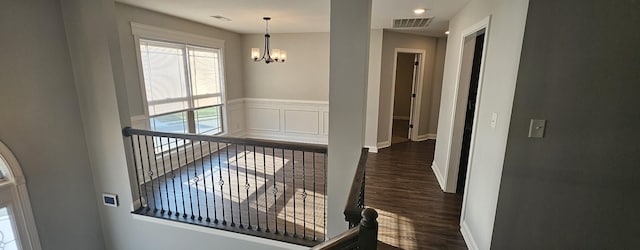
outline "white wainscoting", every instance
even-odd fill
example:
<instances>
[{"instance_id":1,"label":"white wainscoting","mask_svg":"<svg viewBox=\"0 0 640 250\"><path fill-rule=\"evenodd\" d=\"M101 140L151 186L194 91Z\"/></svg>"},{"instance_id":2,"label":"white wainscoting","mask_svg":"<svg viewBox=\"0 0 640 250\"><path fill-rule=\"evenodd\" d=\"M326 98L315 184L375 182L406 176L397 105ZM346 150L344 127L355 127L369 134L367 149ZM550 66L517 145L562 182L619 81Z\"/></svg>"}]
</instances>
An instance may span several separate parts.
<instances>
[{"instance_id":1,"label":"white wainscoting","mask_svg":"<svg viewBox=\"0 0 640 250\"><path fill-rule=\"evenodd\" d=\"M314 101L292 100L247 98L243 99L244 105L245 137L263 139L286 141L308 143L327 144L328 138L328 109L329 111L328 102L324 101Z\"/></svg>"}]
</instances>

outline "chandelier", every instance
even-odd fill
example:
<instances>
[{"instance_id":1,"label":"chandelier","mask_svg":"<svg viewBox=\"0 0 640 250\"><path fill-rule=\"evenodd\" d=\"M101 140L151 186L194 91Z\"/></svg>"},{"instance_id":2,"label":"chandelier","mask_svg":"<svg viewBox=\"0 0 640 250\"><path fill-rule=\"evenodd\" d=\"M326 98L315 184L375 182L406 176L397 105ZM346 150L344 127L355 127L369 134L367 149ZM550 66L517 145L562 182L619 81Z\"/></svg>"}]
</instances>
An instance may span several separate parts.
<instances>
[{"instance_id":1,"label":"chandelier","mask_svg":"<svg viewBox=\"0 0 640 250\"><path fill-rule=\"evenodd\" d=\"M269 17L263 17L266 23L265 42L265 47L262 56L260 57L260 48L251 48L251 56L254 62L258 62L263 61L268 64L273 62L277 62L284 63L287 58L287 54L286 51L278 49L270 49L270 38L268 22L272 19Z\"/></svg>"}]
</instances>

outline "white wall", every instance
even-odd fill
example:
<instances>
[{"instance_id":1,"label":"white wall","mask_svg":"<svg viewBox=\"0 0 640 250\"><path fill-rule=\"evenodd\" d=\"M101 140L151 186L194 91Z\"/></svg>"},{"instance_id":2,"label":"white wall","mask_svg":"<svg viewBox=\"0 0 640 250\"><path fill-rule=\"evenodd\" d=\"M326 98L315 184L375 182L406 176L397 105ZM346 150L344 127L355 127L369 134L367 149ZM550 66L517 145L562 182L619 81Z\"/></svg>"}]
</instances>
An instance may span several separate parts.
<instances>
[{"instance_id":1,"label":"white wall","mask_svg":"<svg viewBox=\"0 0 640 250\"><path fill-rule=\"evenodd\" d=\"M489 249L491 242L491 237L501 176L516 79L528 4L528 0L473 0L451 20L448 39L437 135L435 156L433 168L441 182L446 181L451 169L458 166L452 164L451 151L452 123L456 98L457 74L460 61L461 36L462 31L491 15L489 31L486 37L488 40L482 89L479 95L479 109L476 117L477 127L471 160L469 166L467 187L462 214L461 226L468 246L472 248ZM491 113L498 113L497 125L495 129L490 128ZM448 186L447 191L452 192L450 181L453 177L440 186Z\"/></svg>"},{"instance_id":2,"label":"white wall","mask_svg":"<svg viewBox=\"0 0 640 250\"><path fill-rule=\"evenodd\" d=\"M353 0L349 1L337 0L331 0L330 73L330 118L329 123L330 129L329 136L327 180L327 235L331 238L348 229L348 225L345 223L343 214L351 185L365 140L365 117L366 113L369 60L370 27L371 23L371 0Z\"/></svg>"},{"instance_id":3,"label":"white wall","mask_svg":"<svg viewBox=\"0 0 640 250\"><path fill-rule=\"evenodd\" d=\"M3 3L0 9L0 39L3 43L0 47L0 82L0 141L6 144L15 155L21 166L25 177L38 233L43 249L104 249L104 245L93 182L76 92L59 1L9 1Z\"/></svg>"},{"instance_id":4,"label":"white wall","mask_svg":"<svg viewBox=\"0 0 640 250\"><path fill-rule=\"evenodd\" d=\"M116 208L103 206L99 207L106 249L209 249L213 246L223 249L278 249L292 247L289 245L217 230L210 230L195 226L150 219L144 219L131 215L133 198L131 189L130 172L127 162L131 160L128 140L121 135L121 128L129 125L129 107L126 93L127 85L123 72L123 59L116 25L114 3L109 0L76 0L62 1L62 9L83 122L96 191L96 195L107 192L119 195L120 206ZM69 240L69 234L60 238ZM96 249L90 247L78 249Z\"/></svg>"},{"instance_id":5,"label":"white wall","mask_svg":"<svg viewBox=\"0 0 640 250\"><path fill-rule=\"evenodd\" d=\"M381 29L373 29L370 34L369 63L367 93L365 139L365 147L369 148L371 152L377 152L378 119L379 107L380 85L380 72L382 56L383 30Z\"/></svg>"},{"instance_id":6,"label":"white wall","mask_svg":"<svg viewBox=\"0 0 640 250\"><path fill-rule=\"evenodd\" d=\"M329 89L329 33L303 33L287 34L277 33L271 35L271 47L286 50L288 55L288 60L284 63L276 63L252 62L250 52L251 48L260 48L262 53L264 49L264 34L258 34L242 35L242 64L245 82L244 91L244 97L251 98L259 98L293 100L322 101L328 101Z\"/></svg>"}]
</instances>

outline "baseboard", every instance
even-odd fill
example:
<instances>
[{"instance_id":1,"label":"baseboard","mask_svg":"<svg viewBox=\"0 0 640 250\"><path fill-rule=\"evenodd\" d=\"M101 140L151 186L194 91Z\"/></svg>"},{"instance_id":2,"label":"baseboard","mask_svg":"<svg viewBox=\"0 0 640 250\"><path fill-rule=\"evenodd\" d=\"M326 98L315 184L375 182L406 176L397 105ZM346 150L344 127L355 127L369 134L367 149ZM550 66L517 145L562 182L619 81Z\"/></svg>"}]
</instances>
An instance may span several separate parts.
<instances>
[{"instance_id":1,"label":"baseboard","mask_svg":"<svg viewBox=\"0 0 640 250\"><path fill-rule=\"evenodd\" d=\"M445 191L445 183L443 180L443 176L440 172L434 160L431 167L436 178L442 190Z\"/></svg>"},{"instance_id":2,"label":"baseboard","mask_svg":"<svg viewBox=\"0 0 640 250\"><path fill-rule=\"evenodd\" d=\"M376 146L366 146L364 147L368 148L370 153L377 153L378 151L378 147Z\"/></svg>"},{"instance_id":3,"label":"baseboard","mask_svg":"<svg viewBox=\"0 0 640 250\"><path fill-rule=\"evenodd\" d=\"M408 116L393 116L393 119L396 120L408 120L406 121L410 120L410 117Z\"/></svg>"},{"instance_id":4,"label":"baseboard","mask_svg":"<svg viewBox=\"0 0 640 250\"><path fill-rule=\"evenodd\" d=\"M384 148L392 146L391 145L391 141L389 140L390 141L386 141L377 143L377 149L379 150Z\"/></svg>"},{"instance_id":5,"label":"baseboard","mask_svg":"<svg viewBox=\"0 0 640 250\"><path fill-rule=\"evenodd\" d=\"M460 225L460 230L464 240L469 250L478 250L479 248L474 238L465 221L462 221Z\"/></svg>"},{"instance_id":6,"label":"baseboard","mask_svg":"<svg viewBox=\"0 0 640 250\"><path fill-rule=\"evenodd\" d=\"M421 141L430 140L434 140L436 138L436 134L422 134L424 135L419 135L415 141Z\"/></svg>"}]
</instances>

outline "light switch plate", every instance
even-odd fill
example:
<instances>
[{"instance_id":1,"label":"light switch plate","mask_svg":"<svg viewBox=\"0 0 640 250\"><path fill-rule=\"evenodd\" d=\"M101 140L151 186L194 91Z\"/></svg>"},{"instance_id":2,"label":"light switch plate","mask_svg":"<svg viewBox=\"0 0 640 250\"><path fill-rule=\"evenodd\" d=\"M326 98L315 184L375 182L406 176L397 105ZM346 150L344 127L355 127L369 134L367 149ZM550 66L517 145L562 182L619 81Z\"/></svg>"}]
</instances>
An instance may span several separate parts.
<instances>
[{"instance_id":1,"label":"light switch plate","mask_svg":"<svg viewBox=\"0 0 640 250\"><path fill-rule=\"evenodd\" d=\"M495 130L497 123L497 117L498 117L497 113L492 113L491 120L491 125L490 123L491 128L494 128Z\"/></svg>"},{"instance_id":2,"label":"light switch plate","mask_svg":"<svg viewBox=\"0 0 640 250\"><path fill-rule=\"evenodd\" d=\"M546 125L546 120L532 119L531 118L528 137L531 138L543 138L544 136L545 129Z\"/></svg>"}]
</instances>

